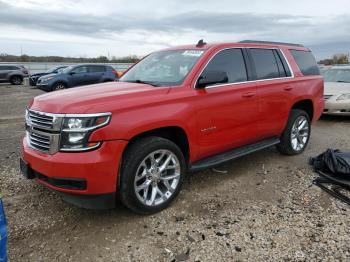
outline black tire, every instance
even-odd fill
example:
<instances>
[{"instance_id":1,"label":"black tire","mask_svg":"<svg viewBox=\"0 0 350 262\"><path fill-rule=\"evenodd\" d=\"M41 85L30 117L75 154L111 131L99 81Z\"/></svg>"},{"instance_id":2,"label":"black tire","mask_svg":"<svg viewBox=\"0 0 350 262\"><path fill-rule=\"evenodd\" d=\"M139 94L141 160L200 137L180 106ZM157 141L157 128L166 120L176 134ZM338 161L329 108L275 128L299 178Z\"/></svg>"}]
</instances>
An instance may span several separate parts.
<instances>
[{"instance_id":1,"label":"black tire","mask_svg":"<svg viewBox=\"0 0 350 262\"><path fill-rule=\"evenodd\" d=\"M119 196L121 201L126 207L139 214L152 214L160 211L169 206L171 202L175 199L180 192L186 169L186 165L184 157L178 146L171 141L158 137L146 137L131 144L124 154L120 172L119 190ZM181 171L177 185L168 199L158 205L151 206L144 203L140 200L136 192L135 179L140 166L144 159L157 150L165 150L174 154L179 162ZM147 193L148 195L149 186L148 186ZM152 194L152 187L150 192Z\"/></svg>"},{"instance_id":2,"label":"black tire","mask_svg":"<svg viewBox=\"0 0 350 262\"><path fill-rule=\"evenodd\" d=\"M13 85L21 85L23 82L23 77L15 75L16 76L12 76L10 79L10 83Z\"/></svg>"},{"instance_id":3,"label":"black tire","mask_svg":"<svg viewBox=\"0 0 350 262\"><path fill-rule=\"evenodd\" d=\"M277 145L277 149L283 154L288 155L294 155L302 153L305 149L310 139L311 128L310 119L309 115L304 111L299 109L292 109L290 113L288 121L285 129L281 137L281 142ZM307 134L306 141L303 146L302 148L298 149L293 148L292 139L293 125L298 121L301 119L305 119L307 122L308 129L304 130L303 134Z\"/></svg>"},{"instance_id":4,"label":"black tire","mask_svg":"<svg viewBox=\"0 0 350 262\"><path fill-rule=\"evenodd\" d=\"M56 83L55 83L52 88L52 91L56 91L66 89L67 87L68 86L64 83L60 82Z\"/></svg>"}]
</instances>

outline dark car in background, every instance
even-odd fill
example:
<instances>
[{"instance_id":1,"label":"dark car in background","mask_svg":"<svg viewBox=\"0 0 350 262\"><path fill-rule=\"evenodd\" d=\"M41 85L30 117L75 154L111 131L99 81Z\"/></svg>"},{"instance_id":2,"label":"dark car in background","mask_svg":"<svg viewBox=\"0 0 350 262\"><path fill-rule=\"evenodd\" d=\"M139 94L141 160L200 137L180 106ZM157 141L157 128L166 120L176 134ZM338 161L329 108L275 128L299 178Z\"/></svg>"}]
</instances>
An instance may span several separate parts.
<instances>
[{"instance_id":1,"label":"dark car in background","mask_svg":"<svg viewBox=\"0 0 350 262\"><path fill-rule=\"evenodd\" d=\"M51 74L55 74L59 73L64 69L68 67L66 66L57 66L59 67L55 67L48 70L46 72L38 73L30 75L29 80L30 87L31 86L35 86L39 78L43 76Z\"/></svg>"},{"instance_id":2,"label":"dark car in background","mask_svg":"<svg viewBox=\"0 0 350 262\"><path fill-rule=\"evenodd\" d=\"M20 65L10 65L0 64L0 82L9 82L14 85L20 85L24 82L23 81L24 78L29 76L29 72L28 71L24 66Z\"/></svg>"},{"instance_id":3,"label":"dark car in background","mask_svg":"<svg viewBox=\"0 0 350 262\"><path fill-rule=\"evenodd\" d=\"M105 82L116 81L116 72L114 68L108 65L88 64L82 64L80 65L73 65L63 69L61 73L57 74L51 74L40 77L37 82L36 86L40 89L47 91L52 91L75 87L75 86L79 86L100 83Z\"/></svg>"}]
</instances>

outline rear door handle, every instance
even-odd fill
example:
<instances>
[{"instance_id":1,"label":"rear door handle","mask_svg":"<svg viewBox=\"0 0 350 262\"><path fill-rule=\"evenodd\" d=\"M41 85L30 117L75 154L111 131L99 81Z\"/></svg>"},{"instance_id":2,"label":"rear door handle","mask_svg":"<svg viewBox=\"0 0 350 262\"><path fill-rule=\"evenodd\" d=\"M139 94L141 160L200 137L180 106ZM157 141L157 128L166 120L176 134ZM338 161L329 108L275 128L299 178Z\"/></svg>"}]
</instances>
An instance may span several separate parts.
<instances>
[{"instance_id":1,"label":"rear door handle","mask_svg":"<svg viewBox=\"0 0 350 262\"><path fill-rule=\"evenodd\" d=\"M291 86L286 86L285 85L284 90L289 91L290 91L294 88Z\"/></svg>"},{"instance_id":2,"label":"rear door handle","mask_svg":"<svg viewBox=\"0 0 350 262\"><path fill-rule=\"evenodd\" d=\"M243 92L242 97L245 97L246 98L255 96L256 93L254 92L246 92L248 93L244 93Z\"/></svg>"}]
</instances>

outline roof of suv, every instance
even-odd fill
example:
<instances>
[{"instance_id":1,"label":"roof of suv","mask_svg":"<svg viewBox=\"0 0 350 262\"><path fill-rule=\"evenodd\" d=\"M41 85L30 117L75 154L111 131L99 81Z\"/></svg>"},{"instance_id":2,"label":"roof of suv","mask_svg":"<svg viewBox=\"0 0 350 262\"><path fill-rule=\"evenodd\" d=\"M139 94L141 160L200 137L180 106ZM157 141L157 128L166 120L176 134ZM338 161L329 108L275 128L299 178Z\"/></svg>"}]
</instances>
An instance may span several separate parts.
<instances>
[{"instance_id":1,"label":"roof of suv","mask_svg":"<svg viewBox=\"0 0 350 262\"><path fill-rule=\"evenodd\" d=\"M190 49L194 49L205 50L218 47L246 47L255 48L286 48L296 50L306 51L310 51L311 50L307 48L302 45L289 43L274 42L260 41L248 40L244 40L246 41L236 42L214 43L208 44L206 43L203 45L198 46L197 44L191 45L189 45L177 46L164 49L165 50L173 50Z\"/></svg>"}]
</instances>

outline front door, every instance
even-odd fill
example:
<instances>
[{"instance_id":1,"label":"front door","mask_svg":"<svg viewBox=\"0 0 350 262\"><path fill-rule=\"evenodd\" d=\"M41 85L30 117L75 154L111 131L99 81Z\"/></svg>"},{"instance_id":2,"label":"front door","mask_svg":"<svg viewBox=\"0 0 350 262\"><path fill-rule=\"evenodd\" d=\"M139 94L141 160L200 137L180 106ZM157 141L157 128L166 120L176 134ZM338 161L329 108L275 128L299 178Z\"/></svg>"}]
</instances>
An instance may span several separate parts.
<instances>
[{"instance_id":1,"label":"front door","mask_svg":"<svg viewBox=\"0 0 350 262\"><path fill-rule=\"evenodd\" d=\"M88 71L87 66L79 66L75 68L68 74L70 74L69 79L70 86L79 86L83 85L88 84L89 80Z\"/></svg>"},{"instance_id":2,"label":"front door","mask_svg":"<svg viewBox=\"0 0 350 262\"><path fill-rule=\"evenodd\" d=\"M214 71L225 72L228 76L228 83L222 84L217 84L196 90L197 94L196 99L197 107L196 114L198 126L197 131L198 143L201 149L199 158L205 157L237 147L245 145L256 141L257 133L258 103L256 87L253 82L247 82L248 78L245 61L242 50L237 48L223 50L216 54L210 61L202 73L203 76L207 72Z\"/></svg>"}]
</instances>

